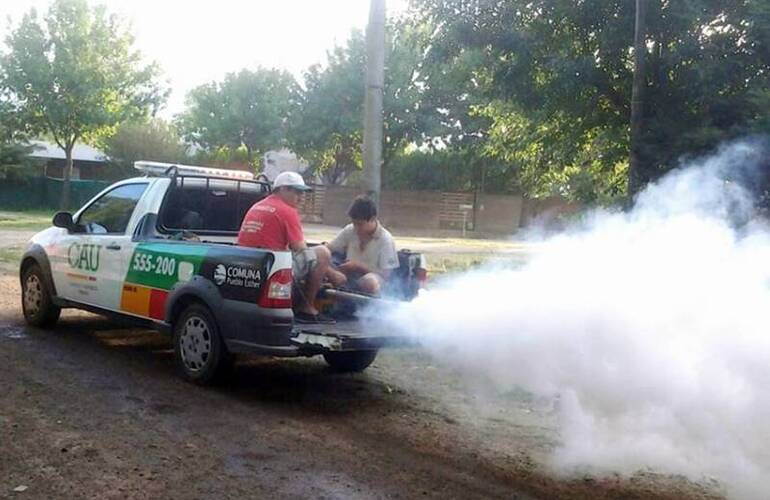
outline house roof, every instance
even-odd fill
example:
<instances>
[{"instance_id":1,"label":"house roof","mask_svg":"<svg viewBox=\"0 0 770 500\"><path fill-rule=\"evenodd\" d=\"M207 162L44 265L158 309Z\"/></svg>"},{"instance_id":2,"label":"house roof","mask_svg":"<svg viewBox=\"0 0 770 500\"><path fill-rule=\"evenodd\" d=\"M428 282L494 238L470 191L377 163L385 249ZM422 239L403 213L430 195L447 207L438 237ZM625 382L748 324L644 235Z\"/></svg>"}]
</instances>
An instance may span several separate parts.
<instances>
[{"instance_id":1,"label":"house roof","mask_svg":"<svg viewBox=\"0 0 770 500\"><path fill-rule=\"evenodd\" d=\"M29 143L35 150L28 156L37 158L58 159L65 159L65 151L56 144L40 140L33 140ZM73 160L82 161L98 162L102 163L107 160L107 156L102 152L88 145L82 144L75 144L72 153Z\"/></svg>"}]
</instances>

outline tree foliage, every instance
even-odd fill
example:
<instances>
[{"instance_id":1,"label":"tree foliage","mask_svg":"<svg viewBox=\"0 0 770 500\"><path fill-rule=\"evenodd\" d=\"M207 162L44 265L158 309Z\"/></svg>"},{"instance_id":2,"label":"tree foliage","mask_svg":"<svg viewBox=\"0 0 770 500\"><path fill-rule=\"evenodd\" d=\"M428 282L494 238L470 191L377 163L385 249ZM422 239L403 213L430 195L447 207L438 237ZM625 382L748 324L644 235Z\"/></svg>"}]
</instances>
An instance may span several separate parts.
<instances>
[{"instance_id":1,"label":"tree foliage","mask_svg":"<svg viewBox=\"0 0 770 500\"><path fill-rule=\"evenodd\" d=\"M29 171L31 164L28 156L34 149L27 143L24 131L23 123L19 123L18 116L10 102L4 101L0 101L0 179L6 179L10 177L16 177L25 175Z\"/></svg>"},{"instance_id":2,"label":"tree foliage","mask_svg":"<svg viewBox=\"0 0 770 500\"><path fill-rule=\"evenodd\" d=\"M313 65L305 74L305 87L289 131L290 146L308 161L315 172L319 173L327 183L340 183L362 167L361 148L365 91L366 43L364 35L359 31L353 31L346 44L336 47L328 53L325 65ZM389 25L386 30L385 76L383 94L383 159L385 167L410 144L423 144L437 134L441 123L439 110L425 99L425 88L421 76L425 44L429 41L429 33L423 25L405 19L398 23Z\"/></svg>"},{"instance_id":3,"label":"tree foliage","mask_svg":"<svg viewBox=\"0 0 770 500\"><path fill-rule=\"evenodd\" d=\"M180 119L180 125L187 139L205 149L211 150L225 147L236 149L242 146L246 149L248 162L271 149L283 147L287 122L294 107L298 89L296 81L289 73L281 70L260 68L255 71L245 70L227 75L222 82L214 82L197 87L190 92L187 99L187 109Z\"/></svg>"},{"instance_id":4,"label":"tree foliage","mask_svg":"<svg viewBox=\"0 0 770 500\"><path fill-rule=\"evenodd\" d=\"M363 122L364 80L366 49L363 35L359 32L354 32L346 45L336 47L328 53L325 68L318 64L311 66L304 75L304 88L298 100L298 112L293 115L289 129L289 146L308 161L313 171L322 176L325 182L332 184L342 183L353 171L361 168L361 146Z\"/></svg>"},{"instance_id":5,"label":"tree foliage","mask_svg":"<svg viewBox=\"0 0 770 500\"><path fill-rule=\"evenodd\" d=\"M69 181L72 167L71 152L77 140L91 140L125 120L148 114L162 103L165 96L156 82L158 70L157 66L143 64L139 52L133 49L134 38L118 17L108 14L103 7L90 8L85 0L56 0L42 19L32 8L6 39L8 50L0 55L0 85L15 104L21 120L33 131L48 134L65 151L67 162L61 206L66 207L69 201Z\"/></svg>"},{"instance_id":6,"label":"tree foliage","mask_svg":"<svg viewBox=\"0 0 770 500\"><path fill-rule=\"evenodd\" d=\"M234 148L229 146L222 146L215 148L203 149L199 149L193 152L191 157L193 164L227 169L231 169L249 171L253 171L254 165L250 163L249 154L245 147Z\"/></svg>"},{"instance_id":7,"label":"tree foliage","mask_svg":"<svg viewBox=\"0 0 770 500\"><path fill-rule=\"evenodd\" d=\"M458 191L472 191L481 187L481 168L487 168L491 170L487 160L483 158L473 149L467 148L454 147L440 150L416 150L396 155L390 162L387 169L383 169L383 185L384 189L401 190ZM503 189L505 184L501 182L495 182L489 192L494 192Z\"/></svg>"},{"instance_id":8,"label":"tree foliage","mask_svg":"<svg viewBox=\"0 0 770 500\"><path fill-rule=\"evenodd\" d=\"M176 128L167 122L158 118L152 120L128 122L121 124L112 135L102 140L104 150L107 155L114 174L118 177L125 177L133 175L135 171L133 167L135 161L142 160L175 163L184 163L187 158L186 149Z\"/></svg>"},{"instance_id":9,"label":"tree foliage","mask_svg":"<svg viewBox=\"0 0 770 500\"><path fill-rule=\"evenodd\" d=\"M623 0L584 0L576 3L559 0L417 0L423 22L435 26L425 65L446 64L465 68L465 74L476 86L469 93L487 102L470 107L469 114L488 118L492 125L481 132L487 156L502 160L520 173L520 184L531 194L559 193L591 201L622 194L627 165L633 42L634 3ZM768 77L768 3L745 0L693 0L685 2L649 1L648 16L648 66L643 138L644 178L649 181L675 165L679 156L703 152L724 140L767 126Z\"/></svg>"}]
</instances>

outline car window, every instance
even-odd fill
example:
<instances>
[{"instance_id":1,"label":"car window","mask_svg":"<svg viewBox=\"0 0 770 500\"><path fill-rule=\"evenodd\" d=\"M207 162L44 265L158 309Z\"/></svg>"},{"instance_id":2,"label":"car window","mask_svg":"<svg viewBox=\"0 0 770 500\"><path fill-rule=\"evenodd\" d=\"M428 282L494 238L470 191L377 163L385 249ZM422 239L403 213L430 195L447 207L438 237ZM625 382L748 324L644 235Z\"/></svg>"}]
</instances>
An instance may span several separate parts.
<instances>
[{"instance_id":1,"label":"car window","mask_svg":"<svg viewBox=\"0 0 770 500\"><path fill-rule=\"evenodd\" d=\"M126 184L115 188L104 194L90 205L81 213L77 222L85 232L93 234L120 234L125 233L127 226L136 205L147 187L147 183Z\"/></svg>"},{"instance_id":2,"label":"car window","mask_svg":"<svg viewBox=\"0 0 770 500\"><path fill-rule=\"evenodd\" d=\"M169 190L160 215L160 225L164 231L186 230L203 233L210 232L237 232L245 214L252 205L269 194L267 187L259 183L237 181L228 179L214 179L178 177L174 186Z\"/></svg>"}]
</instances>

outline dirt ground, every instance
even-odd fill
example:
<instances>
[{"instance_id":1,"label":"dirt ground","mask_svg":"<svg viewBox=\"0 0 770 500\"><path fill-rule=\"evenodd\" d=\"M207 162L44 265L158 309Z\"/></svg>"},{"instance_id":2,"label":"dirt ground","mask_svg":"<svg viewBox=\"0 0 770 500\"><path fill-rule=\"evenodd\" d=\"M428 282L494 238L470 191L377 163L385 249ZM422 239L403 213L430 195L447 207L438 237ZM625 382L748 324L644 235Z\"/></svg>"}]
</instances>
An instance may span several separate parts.
<instances>
[{"instance_id":1,"label":"dirt ground","mask_svg":"<svg viewBox=\"0 0 770 500\"><path fill-rule=\"evenodd\" d=\"M627 478L554 477L546 467L548 452L558 445L558 429L552 402L538 400L522 391L497 395L480 383L469 384L455 371L419 349L385 350L364 374L335 374L319 359L284 360L259 358L240 360L233 377L222 386L203 388L184 382L175 373L168 338L152 331L132 329L84 312L65 311L55 331L25 327L20 315L18 279L12 266L0 268L0 498L546 498L550 499L643 498L720 498L703 486L649 473Z\"/></svg>"}]
</instances>

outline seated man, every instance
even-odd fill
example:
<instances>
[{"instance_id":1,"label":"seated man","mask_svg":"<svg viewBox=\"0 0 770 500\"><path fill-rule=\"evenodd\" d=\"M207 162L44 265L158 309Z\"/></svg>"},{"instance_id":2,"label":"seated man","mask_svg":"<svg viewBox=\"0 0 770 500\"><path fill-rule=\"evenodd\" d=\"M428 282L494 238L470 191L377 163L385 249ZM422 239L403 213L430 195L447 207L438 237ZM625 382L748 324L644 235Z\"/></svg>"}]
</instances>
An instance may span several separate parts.
<instances>
[{"instance_id":1,"label":"seated man","mask_svg":"<svg viewBox=\"0 0 770 500\"><path fill-rule=\"evenodd\" d=\"M333 323L334 320L319 314L313 303L324 278L327 277L335 284L345 283L345 276L331 267L331 254L325 246L307 247L297 207L301 203L304 192L311 190L297 172L283 172L276 177L273 184L273 193L253 205L246 214L239 232L237 244L243 246L264 248L279 251L291 250L293 254L293 274L295 282L305 281L303 301L295 313L295 321L303 323Z\"/></svg>"},{"instance_id":2,"label":"seated man","mask_svg":"<svg viewBox=\"0 0 770 500\"><path fill-rule=\"evenodd\" d=\"M388 278L392 269L398 268L399 264L394 242L392 235L379 222L377 218L377 208L372 200L364 196L358 196L353 202L347 213L353 222L348 225L327 245L332 252L345 254L346 261L337 268L345 274L349 282L362 291L374 295L379 295L384 284Z\"/></svg>"}]
</instances>

